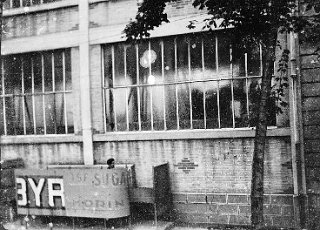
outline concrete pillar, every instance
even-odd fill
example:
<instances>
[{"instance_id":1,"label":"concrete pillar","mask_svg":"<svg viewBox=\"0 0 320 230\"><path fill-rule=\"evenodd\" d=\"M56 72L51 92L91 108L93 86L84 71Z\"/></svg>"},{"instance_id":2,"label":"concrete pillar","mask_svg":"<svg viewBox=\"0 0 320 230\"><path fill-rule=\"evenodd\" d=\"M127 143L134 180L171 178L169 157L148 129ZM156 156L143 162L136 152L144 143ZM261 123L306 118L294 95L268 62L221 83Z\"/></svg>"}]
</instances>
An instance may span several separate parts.
<instances>
[{"instance_id":1,"label":"concrete pillar","mask_svg":"<svg viewBox=\"0 0 320 230\"><path fill-rule=\"evenodd\" d=\"M81 121L82 125L84 164L87 165L93 165L93 146L92 115L91 107L90 78L90 70L89 41L89 0L79 0L79 27L80 37L79 41L80 75L80 82L81 116L82 120Z\"/></svg>"}]
</instances>

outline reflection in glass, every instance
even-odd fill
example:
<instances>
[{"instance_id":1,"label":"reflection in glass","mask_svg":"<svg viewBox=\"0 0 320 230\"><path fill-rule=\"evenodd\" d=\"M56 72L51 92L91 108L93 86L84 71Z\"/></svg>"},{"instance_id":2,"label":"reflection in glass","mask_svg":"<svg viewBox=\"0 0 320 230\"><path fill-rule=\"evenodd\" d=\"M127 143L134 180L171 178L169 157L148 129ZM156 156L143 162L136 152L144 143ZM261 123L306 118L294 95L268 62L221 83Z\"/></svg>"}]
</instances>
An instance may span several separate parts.
<instances>
[{"instance_id":1,"label":"reflection in glass","mask_svg":"<svg viewBox=\"0 0 320 230\"><path fill-rule=\"evenodd\" d=\"M64 50L34 53L29 53L21 55L4 56L3 60L4 72L4 87L0 88L5 91L5 109L1 107L0 110L4 115L2 122L7 124L7 129L3 132L8 135L46 134L58 134L67 133L67 129L65 105L65 95L72 92L64 92L66 84L64 77L66 71L65 66L68 66L69 77L68 84L68 88L71 89L71 66L70 55L64 56ZM73 116L70 116L70 124L73 124ZM1 99L2 101L4 96L2 94ZM54 92L56 89L60 93ZM68 111L69 115L73 111Z\"/></svg>"},{"instance_id":2,"label":"reflection in glass","mask_svg":"<svg viewBox=\"0 0 320 230\"><path fill-rule=\"evenodd\" d=\"M194 35L186 35L143 41L135 45L118 43L113 45L107 45L104 50L104 69L105 73L104 80L106 116L106 131L146 130L210 129L225 128L239 128L253 126L253 117L252 112L256 110L256 103L255 81L259 81L260 63L260 49L255 49L250 53L242 54L236 49L231 49L230 41L224 36L219 35L215 36L209 35L198 34ZM275 124L276 114L270 114L270 124ZM112 123L117 123L115 130Z\"/></svg>"}]
</instances>

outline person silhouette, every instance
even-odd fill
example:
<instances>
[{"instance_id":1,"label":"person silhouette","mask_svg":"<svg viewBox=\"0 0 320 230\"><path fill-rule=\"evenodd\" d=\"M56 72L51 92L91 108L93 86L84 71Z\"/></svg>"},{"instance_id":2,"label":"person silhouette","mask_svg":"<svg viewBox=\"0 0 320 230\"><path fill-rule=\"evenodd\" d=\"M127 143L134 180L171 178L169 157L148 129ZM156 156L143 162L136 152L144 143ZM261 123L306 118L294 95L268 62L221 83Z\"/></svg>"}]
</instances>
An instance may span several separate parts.
<instances>
[{"instance_id":1,"label":"person silhouette","mask_svg":"<svg viewBox=\"0 0 320 230\"><path fill-rule=\"evenodd\" d=\"M109 158L107 161L107 165L108 165L107 169L113 169L115 166L115 162L114 158Z\"/></svg>"}]
</instances>

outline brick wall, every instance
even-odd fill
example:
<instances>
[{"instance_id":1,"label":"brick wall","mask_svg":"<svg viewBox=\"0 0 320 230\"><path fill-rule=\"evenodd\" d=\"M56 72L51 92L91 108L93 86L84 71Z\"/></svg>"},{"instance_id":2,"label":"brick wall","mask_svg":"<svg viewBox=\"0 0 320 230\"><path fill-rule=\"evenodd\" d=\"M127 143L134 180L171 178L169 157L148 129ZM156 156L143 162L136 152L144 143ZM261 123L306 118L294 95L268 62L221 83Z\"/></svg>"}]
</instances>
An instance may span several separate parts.
<instances>
[{"instance_id":1,"label":"brick wall","mask_svg":"<svg viewBox=\"0 0 320 230\"><path fill-rule=\"evenodd\" d=\"M26 168L34 168L32 169L40 168L44 168L50 164L83 164L82 145L79 143L61 143L43 144L32 143L28 144L4 145L1 146L2 156L2 160L8 160L18 158L22 158L24 162Z\"/></svg>"},{"instance_id":2,"label":"brick wall","mask_svg":"<svg viewBox=\"0 0 320 230\"><path fill-rule=\"evenodd\" d=\"M310 229L318 229L320 220L319 216L320 212L320 183L319 179L320 175L320 64L317 56L312 54L314 50L320 44L309 44L301 47L301 54L300 58L301 62L301 74L302 96L302 117L304 137L304 144L306 168L306 174L307 190L309 209L309 225Z\"/></svg>"},{"instance_id":3,"label":"brick wall","mask_svg":"<svg viewBox=\"0 0 320 230\"><path fill-rule=\"evenodd\" d=\"M178 221L199 223L240 224L246 225L250 223L250 196L251 166L253 147L253 139L222 139L216 140L137 141L127 142L95 142L95 161L104 164L109 157L114 157L117 163L134 163L136 172L137 186L152 187L152 166L169 161L171 186L174 197L174 210ZM293 192L290 145L288 140L279 138L268 138L267 151L265 161L265 190L266 194L265 203L265 212L267 224L281 226L294 226L293 207Z\"/></svg>"},{"instance_id":4,"label":"brick wall","mask_svg":"<svg viewBox=\"0 0 320 230\"><path fill-rule=\"evenodd\" d=\"M5 17L3 22L4 26L4 30L3 37L4 40L9 39L21 37L37 36L42 35L63 32L69 31L78 30L78 11L77 7L70 7L56 10L44 11L36 13L24 14Z\"/></svg>"}]
</instances>

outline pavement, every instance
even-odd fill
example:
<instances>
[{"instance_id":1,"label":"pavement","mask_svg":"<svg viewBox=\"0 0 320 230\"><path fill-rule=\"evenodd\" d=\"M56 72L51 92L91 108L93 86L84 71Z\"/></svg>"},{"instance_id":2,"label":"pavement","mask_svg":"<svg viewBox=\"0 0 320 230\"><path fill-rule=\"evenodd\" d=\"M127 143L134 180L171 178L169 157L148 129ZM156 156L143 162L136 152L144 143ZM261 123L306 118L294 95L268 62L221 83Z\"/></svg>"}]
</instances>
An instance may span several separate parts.
<instances>
[{"instance_id":1,"label":"pavement","mask_svg":"<svg viewBox=\"0 0 320 230\"><path fill-rule=\"evenodd\" d=\"M165 221L157 221L157 224L150 220L136 222L131 224L131 226L127 224L122 225L118 225L113 226L112 223L94 223L90 224L86 223L78 224L80 223L64 223L60 222L56 223L44 223L38 220L31 220L27 222L19 220L9 223L5 223L4 226L7 230L73 230L77 229L82 230L206 230L209 228L203 228L191 226L175 226L173 222Z\"/></svg>"}]
</instances>

